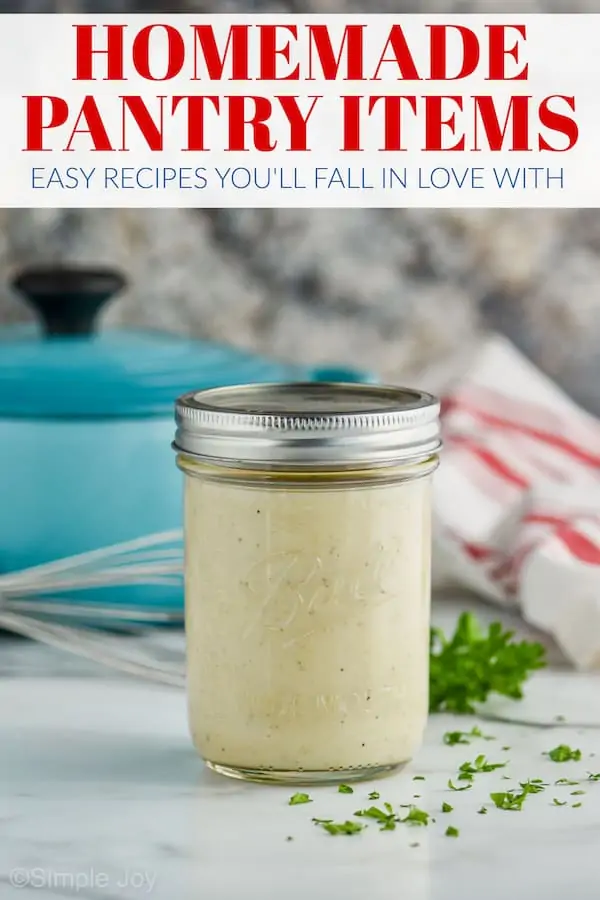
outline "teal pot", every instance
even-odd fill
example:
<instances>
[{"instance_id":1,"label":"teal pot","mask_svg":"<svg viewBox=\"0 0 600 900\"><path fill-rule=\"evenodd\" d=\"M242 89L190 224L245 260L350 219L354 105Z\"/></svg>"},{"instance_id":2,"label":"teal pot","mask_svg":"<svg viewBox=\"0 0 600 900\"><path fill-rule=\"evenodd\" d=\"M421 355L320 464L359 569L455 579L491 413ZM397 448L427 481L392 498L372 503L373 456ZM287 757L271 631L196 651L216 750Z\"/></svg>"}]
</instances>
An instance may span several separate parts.
<instances>
[{"instance_id":1,"label":"teal pot","mask_svg":"<svg viewBox=\"0 0 600 900\"><path fill-rule=\"evenodd\" d=\"M176 532L182 526L182 488L170 447L174 431L173 416L175 398L189 390L237 383L312 380L362 381L370 379L354 370L329 368L314 369L288 365L223 346L162 333L96 329L97 314L106 302L122 290L126 281L119 272L97 268L39 268L23 271L13 285L38 313L41 327L10 327L0 331L0 575L26 569L160 533ZM107 602L107 596L145 607L182 608L181 583L136 584L124 589L102 586L85 590L87 600Z\"/></svg>"}]
</instances>

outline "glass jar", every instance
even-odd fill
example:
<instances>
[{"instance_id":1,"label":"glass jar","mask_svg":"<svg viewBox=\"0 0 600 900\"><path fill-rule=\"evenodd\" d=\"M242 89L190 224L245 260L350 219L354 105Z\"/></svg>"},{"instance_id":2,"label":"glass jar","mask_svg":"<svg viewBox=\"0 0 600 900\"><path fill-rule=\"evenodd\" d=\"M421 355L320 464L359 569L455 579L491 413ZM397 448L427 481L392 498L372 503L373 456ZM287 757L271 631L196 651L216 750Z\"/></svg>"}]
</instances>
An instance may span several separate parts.
<instances>
[{"instance_id":1,"label":"glass jar","mask_svg":"<svg viewBox=\"0 0 600 900\"><path fill-rule=\"evenodd\" d=\"M410 760L422 740L428 712L429 621L430 615L431 480L439 452L439 404L433 396L403 388L321 383L229 387L187 394L177 400L176 460L185 474L185 586L189 716L194 745L209 767L225 775L259 781L310 783L360 780L395 770Z\"/></svg>"}]
</instances>

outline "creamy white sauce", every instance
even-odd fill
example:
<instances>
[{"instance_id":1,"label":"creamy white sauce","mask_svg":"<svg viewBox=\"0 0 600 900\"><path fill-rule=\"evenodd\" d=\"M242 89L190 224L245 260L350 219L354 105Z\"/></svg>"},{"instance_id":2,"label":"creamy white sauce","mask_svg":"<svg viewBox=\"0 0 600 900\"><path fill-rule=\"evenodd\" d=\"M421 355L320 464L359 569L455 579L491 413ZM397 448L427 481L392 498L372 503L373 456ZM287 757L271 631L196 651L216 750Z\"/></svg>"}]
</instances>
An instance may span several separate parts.
<instances>
[{"instance_id":1,"label":"creamy white sauce","mask_svg":"<svg viewBox=\"0 0 600 900\"><path fill-rule=\"evenodd\" d=\"M189 712L192 737L201 756L216 764L260 770L317 771L389 766L409 760L421 741L427 717L430 591L430 477L378 486L298 489L248 486L187 476L185 504L186 568L186 613Z\"/></svg>"}]
</instances>

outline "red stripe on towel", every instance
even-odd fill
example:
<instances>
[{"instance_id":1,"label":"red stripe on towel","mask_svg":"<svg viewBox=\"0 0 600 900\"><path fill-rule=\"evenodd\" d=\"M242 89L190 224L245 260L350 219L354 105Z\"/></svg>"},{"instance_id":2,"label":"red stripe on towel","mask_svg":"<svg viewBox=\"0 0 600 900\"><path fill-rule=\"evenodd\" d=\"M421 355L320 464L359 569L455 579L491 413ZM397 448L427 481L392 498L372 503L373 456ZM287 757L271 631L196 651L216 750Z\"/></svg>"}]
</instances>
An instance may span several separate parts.
<instances>
[{"instance_id":1,"label":"red stripe on towel","mask_svg":"<svg viewBox=\"0 0 600 900\"><path fill-rule=\"evenodd\" d=\"M529 485L527 480L512 469L492 451L473 440L463 435L451 435L447 437L447 443L457 445L465 448L487 465L489 469L505 481L521 489L526 489Z\"/></svg>"},{"instance_id":2,"label":"red stripe on towel","mask_svg":"<svg viewBox=\"0 0 600 900\"><path fill-rule=\"evenodd\" d=\"M559 450L579 461L594 468L600 468L600 456L589 452L574 444L565 438L556 434L518 422L512 421L481 409L456 398L446 398L443 405L444 415L453 410L463 411L477 418L484 423L502 430L517 432L533 438L540 442Z\"/></svg>"},{"instance_id":3,"label":"red stripe on towel","mask_svg":"<svg viewBox=\"0 0 600 900\"><path fill-rule=\"evenodd\" d=\"M539 524L551 526L554 534L571 553L574 557L583 562L594 565L600 565L600 547L589 538L573 527L569 520L555 515L537 514L529 514L523 518L523 524Z\"/></svg>"}]
</instances>

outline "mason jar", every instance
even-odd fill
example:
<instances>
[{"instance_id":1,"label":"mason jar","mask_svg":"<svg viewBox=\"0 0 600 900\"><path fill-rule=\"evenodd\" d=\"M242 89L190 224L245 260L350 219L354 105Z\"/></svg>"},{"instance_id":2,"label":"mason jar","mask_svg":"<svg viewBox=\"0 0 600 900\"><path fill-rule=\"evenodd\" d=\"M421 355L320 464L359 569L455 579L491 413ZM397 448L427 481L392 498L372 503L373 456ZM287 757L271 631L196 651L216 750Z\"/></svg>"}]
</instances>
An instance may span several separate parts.
<instances>
[{"instance_id":1,"label":"mason jar","mask_svg":"<svg viewBox=\"0 0 600 900\"><path fill-rule=\"evenodd\" d=\"M392 772L411 759L422 739L428 713L431 523L431 482L439 452L439 404L433 396L419 391L387 386L314 383L238 386L188 393L176 401L176 462L185 474L185 601L189 718L194 744L210 768L225 775L258 781L310 783L360 780Z\"/></svg>"}]
</instances>

